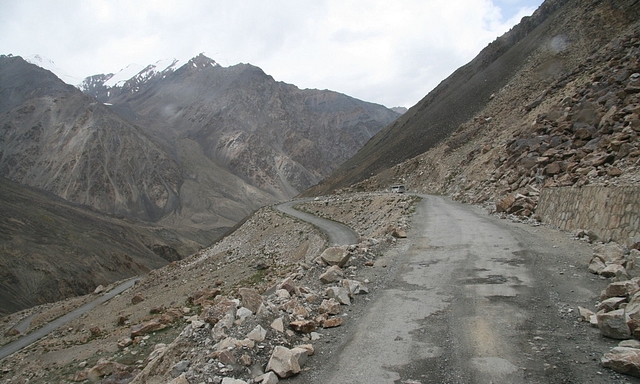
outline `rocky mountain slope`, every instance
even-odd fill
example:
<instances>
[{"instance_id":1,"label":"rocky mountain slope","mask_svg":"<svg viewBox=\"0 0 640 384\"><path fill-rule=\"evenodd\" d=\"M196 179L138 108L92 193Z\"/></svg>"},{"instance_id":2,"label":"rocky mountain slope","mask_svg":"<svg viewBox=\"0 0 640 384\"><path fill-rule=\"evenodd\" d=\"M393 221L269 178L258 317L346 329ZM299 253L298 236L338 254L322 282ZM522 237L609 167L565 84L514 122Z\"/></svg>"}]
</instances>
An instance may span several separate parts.
<instances>
[{"instance_id":1,"label":"rocky mountain slope","mask_svg":"<svg viewBox=\"0 0 640 384\"><path fill-rule=\"evenodd\" d=\"M206 158L240 176L249 184L280 199L292 197L325 177L399 114L381 106L360 101L331 91L301 90L294 86L276 81L258 68L248 64L239 64L226 69L202 54L176 69L172 66L162 71L150 66L120 85L107 87L95 79L85 82L85 92L95 95L99 100L111 104L113 109L163 143L180 158L193 155L192 145L196 145Z\"/></svg>"},{"instance_id":2,"label":"rocky mountain slope","mask_svg":"<svg viewBox=\"0 0 640 384\"><path fill-rule=\"evenodd\" d=\"M289 198L328 174L376 132L399 115L385 107L360 101L329 91L299 90L294 86L276 82L257 68L246 64L224 69L202 55L179 68L175 62L162 72L149 67L128 80L110 84L106 75L101 83L94 79L94 90L101 84L109 89L100 98L110 95L109 103L104 103L63 82L50 72L16 57L2 55L0 60L0 176L15 182L42 190L76 204L81 204L125 221L116 225L146 228L152 222L164 228L153 240L118 245L112 241L104 250L91 241L96 250L71 242L66 250L44 247L33 253L39 261L52 257L63 259L66 271L55 269L60 288L39 296L48 285L41 277L33 280L34 287L22 296L23 280L7 279L7 310L63 297L86 292L110 279L131 276L141 271L121 264L114 273L83 274L81 264L73 265L77 255L92 252L100 260L110 257L106 249L113 246L136 260L145 258L144 268L155 268L164 262L147 248L157 243L157 253L185 256L211 243L249 214L263 205ZM88 232L101 230L104 218L96 218L94 227L88 219L84 221ZM56 211L45 215L57 223L66 223L67 219ZM35 259L25 256L23 268L37 268ZM24 233L16 230L11 236L16 242ZM27 246L19 254L27 255Z\"/></svg>"},{"instance_id":3,"label":"rocky mountain slope","mask_svg":"<svg viewBox=\"0 0 640 384\"><path fill-rule=\"evenodd\" d=\"M637 185L640 181L639 111L640 105L640 14L633 2L607 3L595 2L588 7L569 2L550 20L548 37L530 57L527 62L504 87L487 98L485 107L470 120L458 126L452 134L427 152L387 170L355 187L363 190L383 188L391 183L404 182L410 190L450 194L461 201L487 204L503 212L529 216L534 213L541 188L557 186L579 186L588 184Z\"/></svg>"},{"instance_id":4,"label":"rocky mountain slope","mask_svg":"<svg viewBox=\"0 0 640 384\"><path fill-rule=\"evenodd\" d=\"M322 233L312 226L294 219L270 207L259 210L232 234L210 247L160 269L152 271L131 289L73 321L47 338L3 360L0 378L16 383L77 382L85 381L167 383L181 375L194 382L235 378L249 380L259 376L274 350L317 342L318 337L329 349L343 337L340 325L352 320L343 311L360 308L367 302L366 293L379 285L384 278L387 260L381 255L407 227L407 217L411 212L413 197L381 193L316 200L307 204L304 209L350 223L362 236L362 244L340 251L350 257L349 267L332 269L344 275L325 274L326 267L321 258L327 245ZM19 312L1 319L0 345L20 337L18 329L28 332L96 297L97 293ZM321 319L323 325L313 333L292 332L300 318L299 327ZM359 288L359 296L351 297L339 282L344 277ZM340 295L330 300L323 300L324 290L332 285ZM339 303L349 299L351 308Z\"/></svg>"},{"instance_id":5,"label":"rocky mountain slope","mask_svg":"<svg viewBox=\"0 0 640 384\"><path fill-rule=\"evenodd\" d=\"M620 41L610 48L618 51L631 62L592 62L597 51L628 31L638 21L639 13L636 1L611 2L555 0L544 2L537 11L487 47L468 64L460 68L399 119L378 134L352 158L346 162L329 178L305 194L312 195L322 193L359 182L373 174L382 174L370 187L375 188L406 179L411 188L434 191L468 190L471 183L488 183L492 172L517 152L519 157L523 146L516 144L510 154L503 150L509 140L550 134L544 129L534 127L536 119L549 111L551 100L555 102L553 115L547 117L549 124L557 124L561 114L574 115L587 100L599 118L615 103L634 104L634 93L609 97L609 104L600 99L606 86L602 80L619 84L623 90L636 71L635 41ZM560 139L566 148L578 151L593 137L581 133L582 139L568 142L570 138L560 135L546 148L535 147L527 161L535 161L535 157L548 157L553 164L553 154L544 155L545 150L557 146ZM597 130L599 121L593 117L588 121L586 115L576 122L585 125L573 127L571 117L565 119L557 133L569 126L565 135L587 125ZM500 179L517 165L511 161L503 166L495 179ZM602 66L602 77L587 77L584 70ZM521 181L519 176L511 175L508 185ZM405 161L406 165L396 171L390 168ZM419 156L427 151L428 162ZM573 111L564 111L568 107L573 107Z\"/></svg>"}]
</instances>

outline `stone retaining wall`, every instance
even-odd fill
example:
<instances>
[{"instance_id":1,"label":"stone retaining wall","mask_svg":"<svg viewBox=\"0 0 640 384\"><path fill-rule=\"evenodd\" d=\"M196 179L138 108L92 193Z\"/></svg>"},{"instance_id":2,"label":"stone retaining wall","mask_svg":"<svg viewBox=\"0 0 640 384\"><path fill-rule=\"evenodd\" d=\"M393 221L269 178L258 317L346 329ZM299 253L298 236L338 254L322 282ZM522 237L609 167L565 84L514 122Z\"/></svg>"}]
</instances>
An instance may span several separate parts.
<instances>
[{"instance_id":1,"label":"stone retaining wall","mask_svg":"<svg viewBox=\"0 0 640 384\"><path fill-rule=\"evenodd\" d=\"M593 186L584 186L580 188L569 187L553 188L545 188L541 192L536 212L545 223L553 224L563 230L572 231L578 229L592 230L601 240L611 239L622 244L629 244L630 239L640 240L640 187L634 186L621 187Z\"/></svg>"}]
</instances>

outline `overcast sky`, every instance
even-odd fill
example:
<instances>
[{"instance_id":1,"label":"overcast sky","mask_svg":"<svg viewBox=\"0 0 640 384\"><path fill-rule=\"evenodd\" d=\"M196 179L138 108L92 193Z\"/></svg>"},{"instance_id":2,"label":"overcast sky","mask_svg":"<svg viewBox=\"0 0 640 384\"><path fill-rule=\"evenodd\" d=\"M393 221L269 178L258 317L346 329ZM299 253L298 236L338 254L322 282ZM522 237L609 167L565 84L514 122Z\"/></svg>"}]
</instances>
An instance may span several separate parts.
<instances>
[{"instance_id":1,"label":"overcast sky","mask_svg":"<svg viewBox=\"0 0 640 384\"><path fill-rule=\"evenodd\" d=\"M543 0L308 0L144 0L0 0L0 53L27 56L39 54L53 61L66 72L81 79L92 74L116 72L132 63L143 65L170 58L187 59L202 53L226 67L240 63L248 63L258 66L277 80L305 88L331 89L364 100L386 105L411 107L457 68L471 60L485 46L535 10Z\"/></svg>"}]
</instances>

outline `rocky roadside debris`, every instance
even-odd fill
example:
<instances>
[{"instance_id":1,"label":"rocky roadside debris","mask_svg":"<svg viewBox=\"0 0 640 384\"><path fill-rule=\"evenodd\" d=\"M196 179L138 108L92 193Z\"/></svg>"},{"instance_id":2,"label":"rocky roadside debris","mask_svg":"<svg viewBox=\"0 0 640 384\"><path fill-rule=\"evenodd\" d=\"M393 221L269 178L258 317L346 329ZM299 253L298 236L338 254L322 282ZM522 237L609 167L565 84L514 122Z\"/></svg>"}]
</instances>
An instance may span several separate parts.
<instances>
[{"instance_id":1,"label":"rocky roadside debris","mask_svg":"<svg viewBox=\"0 0 640 384\"><path fill-rule=\"evenodd\" d=\"M413 212L414 202L420 198L411 195L372 192L368 193L346 193L318 198L295 207L298 209L324 218L338 221L357 231L361 236L372 239L383 240L392 243L398 238L403 238L406 234L406 230L409 226L408 217ZM379 225L384 222L387 225Z\"/></svg>"},{"instance_id":2,"label":"rocky roadside debris","mask_svg":"<svg viewBox=\"0 0 640 384\"><path fill-rule=\"evenodd\" d=\"M385 248L393 245L408 228L406 216L411 213L412 198L387 194L322 197L313 202L329 210L335 205L342 209L350 203L359 218L366 217L367 207L386 207L385 213L366 220L362 219L353 228L362 235L359 245L327 248L321 234L309 225L268 207L257 212L236 231L211 247L200 251L188 258L151 272L132 288L33 345L3 360L0 364L0 380L13 383L83 382L124 383L135 382L158 383L249 383L258 382L271 383L312 367L314 355L328 352L351 323L355 313L368 303L367 292L374 292L386 272L385 266L378 265ZM337 215L334 220L345 222L350 213L345 211L345 215ZM9 330L17 318L4 328Z\"/></svg>"},{"instance_id":3,"label":"rocky roadside debris","mask_svg":"<svg viewBox=\"0 0 640 384\"><path fill-rule=\"evenodd\" d=\"M620 373L640 377L640 243L636 243L629 249L614 242L604 244L600 243L594 246L594 251L588 267L590 272L613 280L601 294L598 302L595 311L582 307L578 308L581 320L585 321L598 328L603 336L622 341L601 359L601 364ZM578 231L577 236L589 239L582 231Z\"/></svg>"},{"instance_id":4,"label":"rocky roadside debris","mask_svg":"<svg viewBox=\"0 0 640 384\"><path fill-rule=\"evenodd\" d=\"M535 110L550 95L561 92L567 94L558 102L552 102L545 112L538 114L533 123L517 132L505 147L505 154L493 162L496 168L488 182L497 184L503 193L511 192L496 203L496 211L530 216L535 210L540 188L559 186L580 186L588 184L607 185L627 185L640 183L640 73L640 29L636 29L624 37L613 41L587 61L559 79L533 101L524 108L528 112Z\"/></svg>"},{"instance_id":5,"label":"rocky roadside debris","mask_svg":"<svg viewBox=\"0 0 640 384\"><path fill-rule=\"evenodd\" d=\"M130 327L130 335L118 341L118 347L123 350L133 344L144 340L144 336L163 329L182 317L187 324L177 338L168 344L164 343L155 345L152 352L144 361L140 370L105 359L75 374L74 381L95 380L141 383L273 383L301 372L307 359L314 354L313 343L320 341L329 329L341 326L345 320L341 315L344 306L349 306L360 295L368 293L368 280L360 281L350 277L375 256L365 251L372 245L366 242L357 246L329 247L309 265L279 282L262 294L255 288L238 288L235 296L223 295L219 289L204 289L193 293L182 310L157 308L162 316Z\"/></svg>"}]
</instances>

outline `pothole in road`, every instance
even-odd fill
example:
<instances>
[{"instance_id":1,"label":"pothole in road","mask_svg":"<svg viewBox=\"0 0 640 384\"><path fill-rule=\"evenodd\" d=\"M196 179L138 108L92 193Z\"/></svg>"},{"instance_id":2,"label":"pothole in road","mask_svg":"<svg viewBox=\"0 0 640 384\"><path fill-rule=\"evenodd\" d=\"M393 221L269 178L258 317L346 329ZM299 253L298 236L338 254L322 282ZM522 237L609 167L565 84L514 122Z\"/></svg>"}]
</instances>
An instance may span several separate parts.
<instances>
[{"instance_id":1,"label":"pothole in road","mask_svg":"<svg viewBox=\"0 0 640 384\"><path fill-rule=\"evenodd\" d=\"M461 281L463 285L467 285L490 284L503 284L508 283L509 279L501 275L490 275L481 279L480 277L466 279Z\"/></svg>"}]
</instances>

